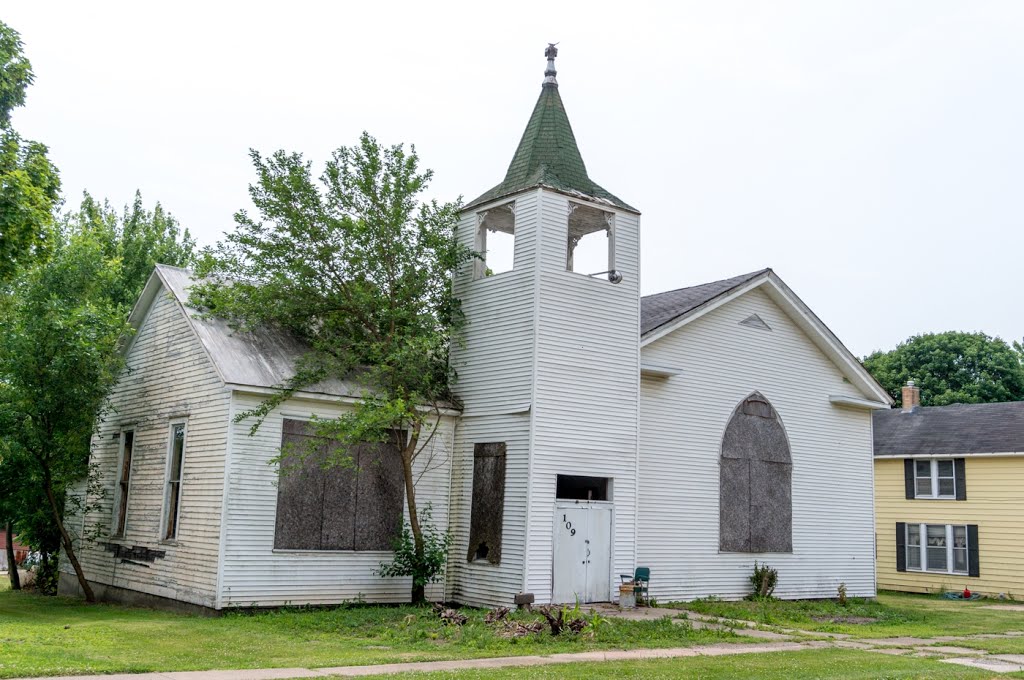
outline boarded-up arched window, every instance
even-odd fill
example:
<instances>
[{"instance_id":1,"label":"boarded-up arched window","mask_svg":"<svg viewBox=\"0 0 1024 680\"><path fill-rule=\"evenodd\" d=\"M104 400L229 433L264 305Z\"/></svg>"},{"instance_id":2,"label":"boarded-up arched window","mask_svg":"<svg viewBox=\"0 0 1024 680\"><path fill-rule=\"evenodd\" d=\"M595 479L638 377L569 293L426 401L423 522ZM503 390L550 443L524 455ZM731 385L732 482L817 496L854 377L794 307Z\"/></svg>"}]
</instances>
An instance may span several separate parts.
<instances>
[{"instance_id":1,"label":"boarded-up arched window","mask_svg":"<svg viewBox=\"0 0 1024 680\"><path fill-rule=\"evenodd\" d=\"M791 490L792 464L788 439L778 414L765 397L756 392L744 400L736 409L725 431L720 462L720 550L734 552L792 552L792 501Z\"/></svg>"}]
</instances>

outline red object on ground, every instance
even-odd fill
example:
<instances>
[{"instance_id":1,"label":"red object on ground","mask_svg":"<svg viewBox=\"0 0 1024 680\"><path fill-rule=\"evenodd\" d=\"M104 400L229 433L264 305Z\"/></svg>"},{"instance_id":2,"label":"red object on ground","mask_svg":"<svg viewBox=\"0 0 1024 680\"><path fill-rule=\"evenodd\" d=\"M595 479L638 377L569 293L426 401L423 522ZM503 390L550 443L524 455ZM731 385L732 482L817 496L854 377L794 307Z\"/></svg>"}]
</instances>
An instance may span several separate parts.
<instances>
[{"instance_id":1,"label":"red object on ground","mask_svg":"<svg viewBox=\"0 0 1024 680\"><path fill-rule=\"evenodd\" d=\"M971 592L966 586L962 594L964 599L970 599L971 595Z\"/></svg>"}]
</instances>

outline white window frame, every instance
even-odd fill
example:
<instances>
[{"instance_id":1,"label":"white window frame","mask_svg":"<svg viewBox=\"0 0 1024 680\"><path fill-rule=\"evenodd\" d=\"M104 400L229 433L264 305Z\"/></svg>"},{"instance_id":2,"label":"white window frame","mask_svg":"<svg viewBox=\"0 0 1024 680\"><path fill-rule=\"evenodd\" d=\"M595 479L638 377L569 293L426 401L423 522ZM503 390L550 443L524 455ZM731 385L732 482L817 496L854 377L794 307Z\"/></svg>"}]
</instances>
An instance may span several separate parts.
<instances>
[{"instance_id":1,"label":"white window frame","mask_svg":"<svg viewBox=\"0 0 1024 680\"><path fill-rule=\"evenodd\" d=\"M968 528L966 524L945 524L907 523L905 528L904 543L909 556L910 550L914 549L919 550L920 568L911 567L909 559L906 560L906 571L913 571L960 575L970 575L970 549ZM929 526L934 527L939 526L944 527L946 544L946 569L929 569L927 559L927 530ZM954 570L955 550L964 550L966 567L962 570ZM964 548L954 548L954 528L962 528L964 533ZM918 526L920 546L911 546L909 542L910 527Z\"/></svg>"},{"instance_id":2,"label":"white window frame","mask_svg":"<svg viewBox=\"0 0 1024 680\"><path fill-rule=\"evenodd\" d=\"M171 543L176 542L180 531L180 520L182 501L182 491L188 436L188 427L187 420L175 420L169 423L167 451L165 470L163 502L161 512L160 535L160 542ZM174 520L174 536L168 536L168 506L170 501L171 479L171 468L173 460L174 431L180 425L182 429L182 452L180 462L180 468L177 482L178 486L177 501Z\"/></svg>"},{"instance_id":3,"label":"white window frame","mask_svg":"<svg viewBox=\"0 0 1024 680\"><path fill-rule=\"evenodd\" d=\"M914 459L914 499L921 499L955 500L958 482L956 475L956 466L955 459L951 458L938 458L928 460ZM939 494L939 473L938 475L939 462L949 462L953 470L953 494ZM931 494L918 494L918 479L930 479L931 489ZM930 475L926 477L918 475L917 465L921 462L930 462ZM942 477L947 480L950 477Z\"/></svg>"},{"instance_id":4,"label":"white window frame","mask_svg":"<svg viewBox=\"0 0 1024 680\"><path fill-rule=\"evenodd\" d=\"M118 453L115 477L115 496L112 515L111 536L121 538L127 533L127 504L125 502L123 512L121 507L124 495L130 499L133 482L132 470L135 462L135 436L136 432L134 427L125 427L120 430L118 436ZM121 490L122 474L124 462L126 436L130 432L132 436L132 457L129 464L127 489ZM124 528L118 532L119 526L122 522L122 511L124 515Z\"/></svg>"}]
</instances>

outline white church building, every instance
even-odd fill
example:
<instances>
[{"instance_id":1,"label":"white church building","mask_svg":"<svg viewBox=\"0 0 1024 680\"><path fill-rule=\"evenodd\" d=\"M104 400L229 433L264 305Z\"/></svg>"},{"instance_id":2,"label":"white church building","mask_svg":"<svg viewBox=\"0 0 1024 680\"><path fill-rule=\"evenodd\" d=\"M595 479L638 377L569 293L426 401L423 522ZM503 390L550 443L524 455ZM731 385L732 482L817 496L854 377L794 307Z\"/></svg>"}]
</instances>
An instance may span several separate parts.
<instances>
[{"instance_id":1,"label":"white church building","mask_svg":"<svg viewBox=\"0 0 1024 680\"><path fill-rule=\"evenodd\" d=\"M467 318L463 341L452 352L461 409L445 412L420 464L417 499L431 505L434 523L454 536L445 577L427 589L428 598L474 605L510 605L525 594L539 603L616 600L620 576L642 566L651 569L650 594L662 601L746 596L755 559L778 569L777 597L833 597L842 582L851 596L875 595L871 411L891 406L891 399L816 315L770 269L644 297L640 297L640 211L590 180L559 94L551 46L541 93L503 182L465 206L457 237L486 257L455 273L455 289ZM82 568L101 599L208 608L409 601L410 581L376 574L405 511L399 470L369 464L380 451L360 450L356 469L281 476L272 462L287 442L307 436L305 420L340 414L355 400L342 383L326 383L297 394L270 414L253 435L248 421L234 422L286 380L303 348L293 339L269 332L236 334L223 321L199 319L188 306L189 272L158 265L131 317L136 334L125 349L127 366L112 396L113 409L93 437L92 459L106 493L90 499L98 509L76 519ZM61 591L77 592L75 574L64 564Z\"/></svg>"}]
</instances>

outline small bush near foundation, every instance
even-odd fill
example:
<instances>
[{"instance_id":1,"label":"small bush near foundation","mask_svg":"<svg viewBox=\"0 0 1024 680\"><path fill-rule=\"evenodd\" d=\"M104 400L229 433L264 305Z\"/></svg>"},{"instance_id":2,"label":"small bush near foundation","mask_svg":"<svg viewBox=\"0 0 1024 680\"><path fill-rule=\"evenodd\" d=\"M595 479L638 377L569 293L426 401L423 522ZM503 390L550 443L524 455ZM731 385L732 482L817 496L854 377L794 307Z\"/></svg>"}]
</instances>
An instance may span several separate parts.
<instances>
[{"instance_id":1,"label":"small bush near foundation","mask_svg":"<svg viewBox=\"0 0 1024 680\"><path fill-rule=\"evenodd\" d=\"M772 568L766 564L759 565L755 560L753 573L750 577L750 582L753 587L752 599L770 599L777 583L778 574L776 569Z\"/></svg>"},{"instance_id":2,"label":"small bush near foundation","mask_svg":"<svg viewBox=\"0 0 1024 680\"><path fill-rule=\"evenodd\" d=\"M837 600L839 605L845 607L847 606L847 589L845 583L840 583L837 589Z\"/></svg>"}]
</instances>

